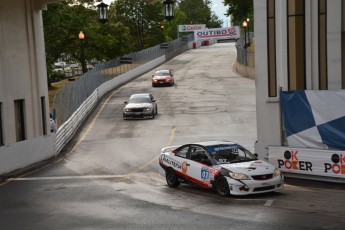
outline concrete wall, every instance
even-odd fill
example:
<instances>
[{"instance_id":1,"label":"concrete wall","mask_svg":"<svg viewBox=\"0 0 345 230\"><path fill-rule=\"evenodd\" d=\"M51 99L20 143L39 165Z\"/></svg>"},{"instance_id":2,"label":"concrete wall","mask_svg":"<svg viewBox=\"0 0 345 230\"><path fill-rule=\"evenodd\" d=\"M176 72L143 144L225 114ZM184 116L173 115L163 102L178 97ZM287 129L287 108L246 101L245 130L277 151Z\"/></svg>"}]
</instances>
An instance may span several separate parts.
<instances>
[{"instance_id":1,"label":"concrete wall","mask_svg":"<svg viewBox=\"0 0 345 230\"><path fill-rule=\"evenodd\" d=\"M50 134L49 129L49 112L45 54L42 17L38 6L43 5L44 1L22 0L11 0L13 1L0 0L0 102L2 105L2 126L4 146L0 147L0 173L4 173L14 168L19 168L24 167L28 164L54 156L54 135ZM16 137L16 133L14 109L14 101L22 98L25 102L25 128L26 140L17 142ZM41 106L41 97L45 97L45 117L48 136L43 134L43 122Z\"/></svg>"}]
</instances>

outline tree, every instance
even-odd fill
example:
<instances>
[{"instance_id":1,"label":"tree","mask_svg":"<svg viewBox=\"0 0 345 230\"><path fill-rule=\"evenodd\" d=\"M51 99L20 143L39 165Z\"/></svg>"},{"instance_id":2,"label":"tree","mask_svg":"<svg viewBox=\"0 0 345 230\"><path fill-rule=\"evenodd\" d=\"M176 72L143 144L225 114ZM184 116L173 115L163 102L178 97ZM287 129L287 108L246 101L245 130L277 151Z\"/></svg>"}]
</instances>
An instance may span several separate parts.
<instances>
[{"instance_id":1,"label":"tree","mask_svg":"<svg viewBox=\"0 0 345 230\"><path fill-rule=\"evenodd\" d=\"M241 25L243 21L247 19L248 18L253 18L253 0L224 0L224 2L223 2L225 6L229 6L226 16L232 16L232 21L233 21L235 25Z\"/></svg>"},{"instance_id":2,"label":"tree","mask_svg":"<svg viewBox=\"0 0 345 230\"><path fill-rule=\"evenodd\" d=\"M163 6L161 2L157 2L153 4L148 4L144 1L130 0L118 0L111 6L112 10L110 16L115 18L117 22L121 22L125 27L127 27L131 37L131 40L134 44L135 51L143 49L148 47L147 41L150 41L150 45L151 44L159 40L158 36L154 36L159 32L159 24L164 20L163 11Z\"/></svg>"},{"instance_id":3,"label":"tree","mask_svg":"<svg viewBox=\"0 0 345 230\"><path fill-rule=\"evenodd\" d=\"M218 19L218 17L211 11L211 7L212 3L210 0L181 0L178 4L178 8L185 13L186 17L184 24L206 24L207 28L212 28L221 27L222 23L222 21Z\"/></svg>"}]
</instances>

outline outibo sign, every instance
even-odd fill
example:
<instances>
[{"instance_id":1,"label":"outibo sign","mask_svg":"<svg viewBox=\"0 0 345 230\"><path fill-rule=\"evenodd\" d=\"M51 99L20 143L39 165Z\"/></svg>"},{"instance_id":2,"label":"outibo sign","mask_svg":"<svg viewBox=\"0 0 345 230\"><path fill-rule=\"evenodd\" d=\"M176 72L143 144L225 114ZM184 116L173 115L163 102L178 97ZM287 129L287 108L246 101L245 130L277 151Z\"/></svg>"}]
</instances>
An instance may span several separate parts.
<instances>
[{"instance_id":1,"label":"outibo sign","mask_svg":"<svg viewBox=\"0 0 345 230\"><path fill-rule=\"evenodd\" d=\"M192 32L196 30L202 30L206 29L206 25L204 24L194 24L190 25L178 25L178 31L181 32Z\"/></svg>"},{"instance_id":2,"label":"outibo sign","mask_svg":"<svg viewBox=\"0 0 345 230\"><path fill-rule=\"evenodd\" d=\"M236 26L234 27L218 28L202 30L198 30L194 31L194 35L195 41L207 40L218 39L235 39L240 38L240 30L238 26Z\"/></svg>"}]
</instances>

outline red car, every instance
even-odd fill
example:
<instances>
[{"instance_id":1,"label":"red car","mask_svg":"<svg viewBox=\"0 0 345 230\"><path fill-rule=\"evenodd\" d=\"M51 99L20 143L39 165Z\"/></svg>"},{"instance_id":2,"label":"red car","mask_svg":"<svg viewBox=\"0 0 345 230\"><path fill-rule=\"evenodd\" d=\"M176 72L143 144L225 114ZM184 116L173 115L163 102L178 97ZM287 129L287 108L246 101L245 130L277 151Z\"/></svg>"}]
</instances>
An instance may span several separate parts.
<instances>
[{"instance_id":1,"label":"red car","mask_svg":"<svg viewBox=\"0 0 345 230\"><path fill-rule=\"evenodd\" d=\"M171 70L157 70L153 76L152 74L152 86L155 87L155 86L168 85L172 86L174 83L174 78Z\"/></svg>"}]
</instances>

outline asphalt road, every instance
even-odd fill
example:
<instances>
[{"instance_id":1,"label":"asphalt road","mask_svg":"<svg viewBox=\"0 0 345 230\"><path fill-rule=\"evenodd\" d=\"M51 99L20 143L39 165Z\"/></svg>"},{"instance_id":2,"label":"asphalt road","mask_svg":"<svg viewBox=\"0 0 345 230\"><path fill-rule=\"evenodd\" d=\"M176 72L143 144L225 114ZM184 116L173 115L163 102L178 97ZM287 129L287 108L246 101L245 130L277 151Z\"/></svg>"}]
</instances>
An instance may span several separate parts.
<instances>
[{"instance_id":1,"label":"asphalt road","mask_svg":"<svg viewBox=\"0 0 345 230\"><path fill-rule=\"evenodd\" d=\"M158 69L173 69L176 84L172 87L151 88L151 77L152 71L108 94L87 120L65 155L56 162L38 170L0 185L0 229L236 229L240 230L261 229L344 229L345 197L345 185L288 179L284 191L257 196L224 198L218 196L215 192L188 185L182 185L175 189L167 187L165 179L158 174L158 156L161 148L168 146L206 140L229 140L240 143L253 152L256 132L255 81L244 78L231 71L236 55L234 43L224 43L188 51L164 64ZM150 92L156 98L158 105L158 115L152 120L122 120L123 103L132 93Z\"/></svg>"}]
</instances>

